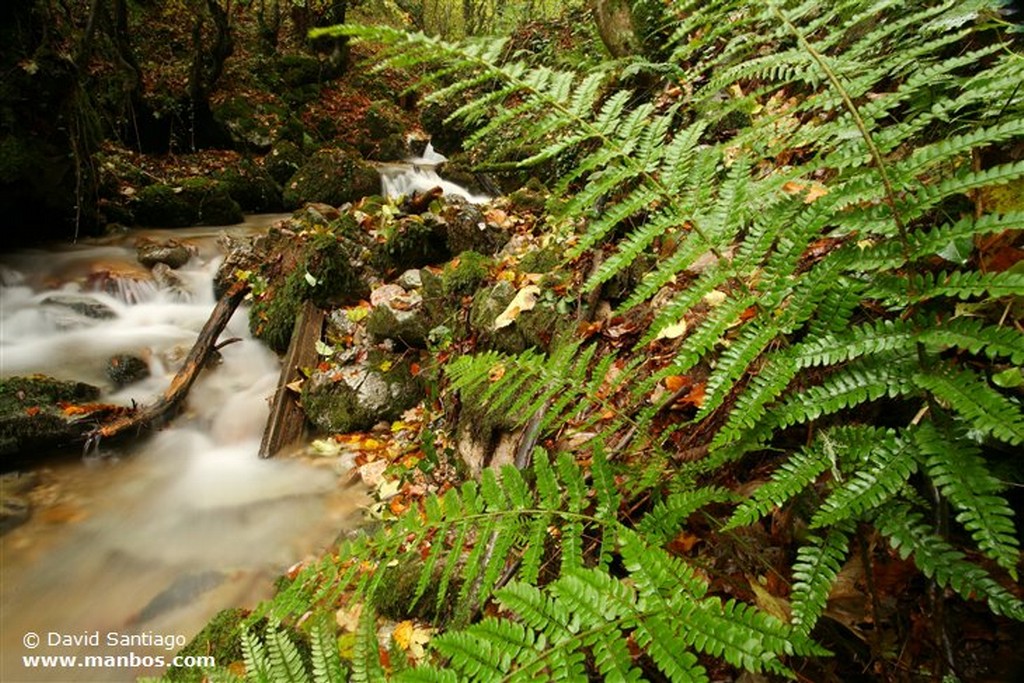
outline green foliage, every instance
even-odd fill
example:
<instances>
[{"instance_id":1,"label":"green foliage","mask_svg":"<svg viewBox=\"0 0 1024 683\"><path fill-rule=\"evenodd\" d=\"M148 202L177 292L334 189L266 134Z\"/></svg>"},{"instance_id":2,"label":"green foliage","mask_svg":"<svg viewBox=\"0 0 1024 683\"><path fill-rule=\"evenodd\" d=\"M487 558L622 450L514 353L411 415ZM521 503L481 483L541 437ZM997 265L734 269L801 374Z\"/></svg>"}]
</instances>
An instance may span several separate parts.
<instances>
[{"instance_id":1,"label":"green foliage","mask_svg":"<svg viewBox=\"0 0 1024 683\"><path fill-rule=\"evenodd\" d=\"M596 291L644 257L655 264L625 298L618 312L643 311L639 343L620 358L584 341L557 344L550 353L464 355L446 367L451 390L514 427L537 421L539 435L588 434L569 454L536 449L529 472L509 468L427 501L421 512L388 522L382 532L344 544L333 567L306 571L276 604L353 594L374 600L390 562L420 567L410 603L454 601L448 631L434 639L433 660L400 676L411 680L635 678L658 675L674 680L707 680L697 657L711 657L750 671L787 675L786 657L821 653L809 640L854 537L870 527L935 583L1014 619L1024 619L1024 605L1002 582L1016 578L1020 555L1014 516L990 463L992 452L1024 443L1021 396L988 381L988 375L1024 360L1024 338L1005 320L1024 288L1019 272L980 269L974 237L1021 227L1021 214L978 214L970 201L982 190L1024 177L1024 162L975 163L983 150L1020 138L1024 99L1019 90L1019 59L987 28L990 2L925 1L908 13L903 3L693 2L676 3L669 56L659 73L676 73L688 89L670 102L614 87L607 71L578 74L506 61L501 40L455 44L387 28L346 26L335 32L387 44L381 65L418 69L429 100L465 102L453 115L476 125L468 145L516 130L516 144L537 149L521 166L569 162L553 188L549 208L571 259L600 248L606 256L583 287ZM697 481L756 458L776 471L734 510L726 528L749 525L781 506L806 520L813 533L793 565L792 624L785 624L749 605L709 595L709 582L685 559L664 549L694 513L710 515L735 496ZM703 398L686 417L665 421L672 396L651 393L663 378L706 373ZM687 428L708 456L671 468L671 435ZM622 512L622 492L637 486L650 505L629 520ZM949 506L965 534L942 534L928 523ZM652 465L638 473L618 469L640 455ZM965 318L963 304L997 303ZM352 571L352 557L373 563L369 571ZM480 620L481 609L493 600L501 610ZM662 365L645 363L654 342Z\"/></svg>"}]
</instances>

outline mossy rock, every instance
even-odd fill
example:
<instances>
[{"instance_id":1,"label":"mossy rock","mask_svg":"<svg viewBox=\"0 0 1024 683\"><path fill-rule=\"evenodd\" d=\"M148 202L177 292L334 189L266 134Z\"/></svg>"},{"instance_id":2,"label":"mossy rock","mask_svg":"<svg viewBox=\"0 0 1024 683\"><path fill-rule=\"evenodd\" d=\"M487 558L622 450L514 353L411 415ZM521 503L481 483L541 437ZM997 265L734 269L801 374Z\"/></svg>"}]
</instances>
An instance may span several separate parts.
<instances>
[{"instance_id":1,"label":"mossy rock","mask_svg":"<svg viewBox=\"0 0 1024 683\"><path fill-rule=\"evenodd\" d=\"M324 433L345 433L369 429L379 421L393 421L424 398L424 389L420 381L412 372L410 359L398 354L390 354L374 350L369 353L364 361L326 372L317 372L304 383L301 401L308 420Z\"/></svg>"},{"instance_id":2,"label":"mossy rock","mask_svg":"<svg viewBox=\"0 0 1024 683\"><path fill-rule=\"evenodd\" d=\"M286 114L279 108L256 102L247 96L237 95L216 106L213 113L227 127L236 149L262 154L269 150L273 142L274 132L281 120Z\"/></svg>"},{"instance_id":3,"label":"mossy rock","mask_svg":"<svg viewBox=\"0 0 1024 683\"><path fill-rule=\"evenodd\" d=\"M280 185L284 186L307 161L307 157L301 150L298 144L289 140L278 140L273 146L271 150L263 159L263 167L267 174Z\"/></svg>"},{"instance_id":4,"label":"mossy rock","mask_svg":"<svg viewBox=\"0 0 1024 683\"><path fill-rule=\"evenodd\" d=\"M304 86L319 84L322 80L323 68L321 62L316 57L303 54L287 54L280 57L277 64L277 73L289 91Z\"/></svg>"},{"instance_id":5,"label":"mossy rock","mask_svg":"<svg viewBox=\"0 0 1024 683\"><path fill-rule=\"evenodd\" d=\"M409 308L398 308L385 304L376 305L366 318L366 330L376 340L390 339L400 343L409 348L426 348L428 335L433 326L418 292L412 292L400 298L408 304Z\"/></svg>"},{"instance_id":6,"label":"mossy rock","mask_svg":"<svg viewBox=\"0 0 1024 683\"><path fill-rule=\"evenodd\" d=\"M545 210L547 201L548 191L540 181L535 178L531 178L524 186L509 194L509 201L513 210L539 213Z\"/></svg>"},{"instance_id":7,"label":"mossy rock","mask_svg":"<svg viewBox=\"0 0 1024 683\"><path fill-rule=\"evenodd\" d=\"M245 211L257 213L278 211L283 207L282 194L279 185L266 169L261 168L251 161L244 160L235 167L222 170L214 174L214 178L224 184L230 197Z\"/></svg>"},{"instance_id":8,"label":"mossy rock","mask_svg":"<svg viewBox=\"0 0 1024 683\"><path fill-rule=\"evenodd\" d=\"M511 238L507 231L487 223L481 210L477 205L466 202L460 198L452 198L438 213L445 223L447 244L452 253L460 253L471 250L484 254L495 254Z\"/></svg>"},{"instance_id":9,"label":"mossy rock","mask_svg":"<svg viewBox=\"0 0 1024 683\"><path fill-rule=\"evenodd\" d=\"M557 267L562 261L562 255L559 249L550 246L540 249L530 251L523 255L519 263L517 270L522 273L548 273Z\"/></svg>"},{"instance_id":10,"label":"mossy rock","mask_svg":"<svg viewBox=\"0 0 1024 683\"><path fill-rule=\"evenodd\" d=\"M375 101L365 111L362 122L363 133L359 144L360 151L365 158L381 161L398 161L407 158L410 152L405 139L406 126L401 113L394 105L386 101Z\"/></svg>"},{"instance_id":11,"label":"mossy rock","mask_svg":"<svg viewBox=\"0 0 1024 683\"><path fill-rule=\"evenodd\" d=\"M511 325L495 330L494 321L501 314L516 295L516 289L510 284L503 281L493 286L478 290L473 300L470 315L470 327L477 337L478 343L481 347L515 355L531 347L546 351L562 331L572 323L571 317L560 315L549 302L539 301L533 309L521 312Z\"/></svg>"},{"instance_id":12,"label":"mossy rock","mask_svg":"<svg viewBox=\"0 0 1024 683\"><path fill-rule=\"evenodd\" d=\"M442 276L443 292L446 296L454 297L472 294L487 277L493 264L493 259L471 250L466 250L446 265Z\"/></svg>"},{"instance_id":13,"label":"mossy rock","mask_svg":"<svg viewBox=\"0 0 1024 683\"><path fill-rule=\"evenodd\" d=\"M352 253L361 246L344 235L354 227L354 219L348 216L337 221L333 231L322 231L306 241L296 242L294 234L290 235L288 264L280 273L272 272L279 264L269 262L263 274L268 280L268 288L255 299L250 314L250 328L254 336L262 340L278 353L284 353L289 345L295 321L303 301L308 299L324 309L357 302L370 294L365 279L356 264L360 255ZM267 249L268 254L281 253L271 244Z\"/></svg>"},{"instance_id":14,"label":"mossy rock","mask_svg":"<svg viewBox=\"0 0 1024 683\"><path fill-rule=\"evenodd\" d=\"M399 219L386 231L384 244L378 245L374 261L381 269L399 271L445 262L451 257L446 235L447 226L431 213L406 216Z\"/></svg>"},{"instance_id":15,"label":"mossy rock","mask_svg":"<svg viewBox=\"0 0 1024 683\"><path fill-rule=\"evenodd\" d=\"M100 396L100 388L80 382L61 380L42 375L0 379L0 455L5 456L20 454L36 455L36 451L54 446L74 438L77 434L77 430L72 429L58 403L81 404L95 402Z\"/></svg>"},{"instance_id":16,"label":"mossy rock","mask_svg":"<svg viewBox=\"0 0 1024 683\"><path fill-rule=\"evenodd\" d=\"M318 151L293 175L285 188L283 198L286 209L294 209L308 202L322 202L336 206L355 201L365 196L381 194L380 172L364 162L357 154L337 148L329 148Z\"/></svg>"},{"instance_id":17,"label":"mossy rock","mask_svg":"<svg viewBox=\"0 0 1024 683\"><path fill-rule=\"evenodd\" d=\"M154 227L185 227L195 225L230 225L240 223L244 219L240 205L230 197L226 184L206 178L189 178L176 185L159 183L143 188L135 199L133 210L137 224Z\"/></svg>"}]
</instances>

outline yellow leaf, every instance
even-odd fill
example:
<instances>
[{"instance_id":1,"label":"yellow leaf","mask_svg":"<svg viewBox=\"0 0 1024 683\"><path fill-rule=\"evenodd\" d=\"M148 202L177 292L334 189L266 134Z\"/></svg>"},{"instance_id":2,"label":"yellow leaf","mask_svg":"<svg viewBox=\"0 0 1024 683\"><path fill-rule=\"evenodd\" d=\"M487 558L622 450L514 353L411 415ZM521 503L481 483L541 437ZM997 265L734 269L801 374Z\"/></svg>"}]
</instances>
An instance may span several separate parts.
<instances>
[{"instance_id":1,"label":"yellow leaf","mask_svg":"<svg viewBox=\"0 0 1024 683\"><path fill-rule=\"evenodd\" d=\"M684 319L682 319L677 323L666 327L657 335L656 339L675 339L680 337L686 333L687 329L687 325Z\"/></svg>"},{"instance_id":2,"label":"yellow leaf","mask_svg":"<svg viewBox=\"0 0 1024 683\"><path fill-rule=\"evenodd\" d=\"M497 330L511 325L518 317L522 312L532 310L535 306L539 295L541 291L539 287L535 285L527 285L518 291L516 295L503 312L497 316L493 324L493 329Z\"/></svg>"},{"instance_id":3,"label":"yellow leaf","mask_svg":"<svg viewBox=\"0 0 1024 683\"><path fill-rule=\"evenodd\" d=\"M711 307L716 307L721 305L727 298L727 294L719 290L715 289L704 295L703 300Z\"/></svg>"},{"instance_id":4,"label":"yellow leaf","mask_svg":"<svg viewBox=\"0 0 1024 683\"><path fill-rule=\"evenodd\" d=\"M790 618L790 608L789 603L785 599L774 596L764 587L758 579L748 576L748 583L755 596L755 603L764 611L783 622L788 622Z\"/></svg>"},{"instance_id":5,"label":"yellow leaf","mask_svg":"<svg viewBox=\"0 0 1024 683\"><path fill-rule=\"evenodd\" d=\"M425 656L425 651L424 647L429 641L432 633L432 629L426 628L419 628L411 621L407 620L399 623L395 628L393 632L392 637L400 649L408 652L417 662L422 661Z\"/></svg>"},{"instance_id":6,"label":"yellow leaf","mask_svg":"<svg viewBox=\"0 0 1024 683\"><path fill-rule=\"evenodd\" d=\"M503 378L506 370L504 364L498 363L491 367L488 373L488 379L492 382L496 382Z\"/></svg>"}]
</instances>

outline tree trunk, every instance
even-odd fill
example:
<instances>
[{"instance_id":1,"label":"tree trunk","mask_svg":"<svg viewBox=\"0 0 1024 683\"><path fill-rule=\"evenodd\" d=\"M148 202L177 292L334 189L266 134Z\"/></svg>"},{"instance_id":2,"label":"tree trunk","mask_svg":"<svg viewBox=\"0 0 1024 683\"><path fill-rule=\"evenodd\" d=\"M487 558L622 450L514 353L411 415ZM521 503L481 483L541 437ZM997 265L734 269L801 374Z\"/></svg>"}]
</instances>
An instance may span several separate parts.
<instances>
[{"instance_id":1,"label":"tree trunk","mask_svg":"<svg viewBox=\"0 0 1024 683\"><path fill-rule=\"evenodd\" d=\"M180 369L160 398L155 403L127 415L120 416L107 422L83 435L87 450L98 447L101 440L124 436L136 436L141 432L160 427L176 415L196 379L209 360L219 336L231 318L235 310L244 299L249 290L248 283L240 281L232 285L219 300Z\"/></svg>"}]
</instances>

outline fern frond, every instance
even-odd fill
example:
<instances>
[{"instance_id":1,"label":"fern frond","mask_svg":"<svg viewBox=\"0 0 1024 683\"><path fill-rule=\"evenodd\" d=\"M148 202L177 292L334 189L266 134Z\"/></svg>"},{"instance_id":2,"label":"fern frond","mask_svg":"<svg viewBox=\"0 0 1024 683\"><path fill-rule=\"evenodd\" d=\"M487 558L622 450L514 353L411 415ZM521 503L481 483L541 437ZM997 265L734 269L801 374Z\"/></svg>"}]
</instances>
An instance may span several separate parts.
<instances>
[{"instance_id":1,"label":"fern frond","mask_svg":"<svg viewBox=\"0 0 1024 683\"><path fill-rule=\"evenodd\" d=\"M965 438L951 439L930 424L924 424L915 433L923 464L934 484L956 509L956 518L973 537L980 550L1002 567L1016 580L1017 576L1016 567L1020 558L1016 528L1013 521L1014 513L1005 498L999 494L1002 485L989 471L977 446Z\"/></svg>"},{"instance_id":2,"label":"fern frond","mask_svg":"<svg viewBox=\"0 0 1024 683\"><path fill-rule=\"evenodd\" d=\"M914 375L914 382L920 387L927 390L961 416L969 427L1014 445L1024 443L1024 414L1019 403L1008 398L989 386L987 382L966 368L938 367L926 372L919 372Z\"/></svg>"},{"instance_id":3,"label":"fern frond","mask_svg":"<svg viewBox=\"0 0 1024 683\"><path fill-rule=\"evenodd\" d=\"M772 476L769 481L757 488L752 495L735 510L724 529L730 529L751 524L777 507L781 506L803 491L823 473L833 466L836 454L829 451L828 442L819 438L810 446L803 449L787 459Z\"/></svg>"},{"instance_id":4,"label":"fern frond","mask_svg":"<svg viewBox=\"0 0 1024 683\"><path fill-rule=\"evenodd\" d=\"M912 557L915 564L924 574L941 586L948 586L966 599L984 599L993 612L1024 622L1024 602L1016 598L979 566L965 560L964 555L939 537L923 520L921 513L913 511L906 503L891 502L879 509L874 517L875 526L902 558Z\"/></svg>"},{"instance_id":5,"label":"fern frond","mask_svg":"<svg viewBox=\"0 0 1024 683\"><path fill-rule=\"evenodd\" d=\"M313 625L310 635L313 678L314 683L334 683L345 679L346 675L341 662L335 630L334 621L330 613L322 611L313 619Z\"/></svg>"},{"instance_id":6,"label":"fern frond","mask_svg":"<svg viewBox=\"0 0 1024 683\"><path fill-rule=\"evenodd\" d=\"M309 683L310 680L304 663L297 647L284 630L274 625L269 625L266 632L267 649L271 667L272 680L284 683Z\"/></svg>"},{"instance_id":7,"label":"fern frond","mask_svg":"<svg viewBox=\"0 0 1024 683\"><path fill-rule=\"evenodd\" d=\"M802 546L793 565L793 586L791 594L792 623L800 633L810 634L825 608L833 584L849 551L849 541L853 526L852 522L846 521L829 528L822 537L812 537L809 544Z\"/></svg>"}]
</instances>

